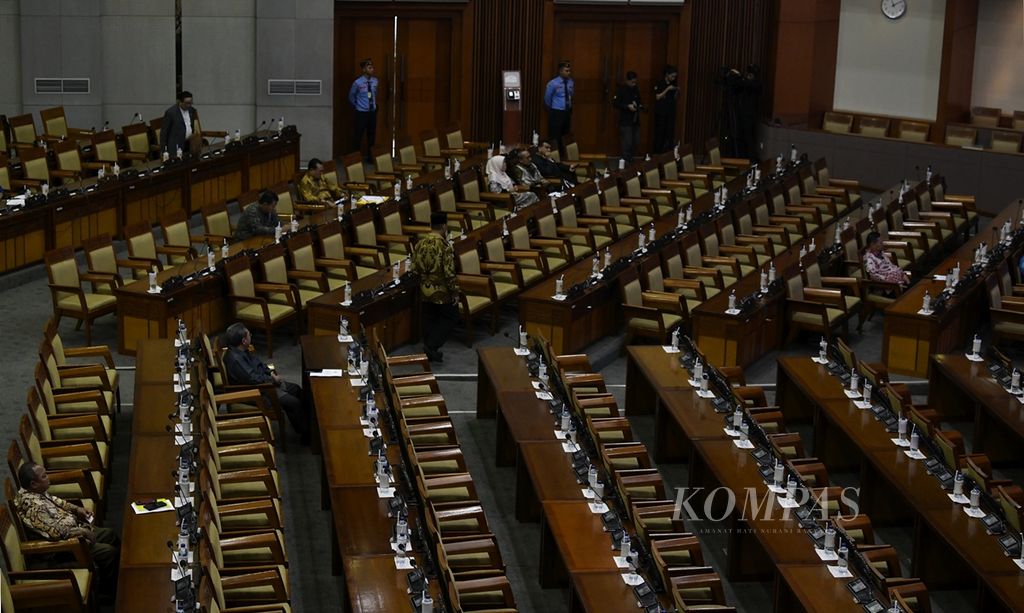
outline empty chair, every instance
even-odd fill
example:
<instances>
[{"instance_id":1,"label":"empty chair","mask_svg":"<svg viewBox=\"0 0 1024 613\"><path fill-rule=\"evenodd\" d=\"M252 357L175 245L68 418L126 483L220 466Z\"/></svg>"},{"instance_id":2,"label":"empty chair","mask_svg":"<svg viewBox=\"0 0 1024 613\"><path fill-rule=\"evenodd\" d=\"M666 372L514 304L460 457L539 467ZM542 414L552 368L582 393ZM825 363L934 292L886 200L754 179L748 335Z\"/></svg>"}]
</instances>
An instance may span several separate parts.
<instances>
[{"instance_id":1,"label":"empty chair","mask_svg":"<svg viewBox=\"0 0 1024 613\"><path fill-rule=\"evenodd\" d=\"M1002 131L993 130L991 135L992 141L992 150L997 152L1010 153L1020 153L1022 136L1020 132Z\"/></svg>"},{"instance_id":2,"label":"empty chair","mask_svg":"<svg viewBox=\"0 0 1024 613\"><path fill-rule=\"evenodd\" d=\"M970 123L973 125L989 127L998 127L1001 115L1001 109L989 107L977 106L971 109Z\"/></svg>"},{"instance_id":3,"label":"empty chair","mask_svg":"<svg viewBox=\"0 0 1024 613\"><path fill-rule=\"evenodd\" d=\"M178 266L185 263L195 255L191 245L184 246L180 245L157 245L149 221L143 221L138 223L127 226L124 231L129 253L132 258L139 260L147 260L154 266L162 268L160 256L166 257L166 266ZM180 226L179 231L172 235L180 239ZM187 234L187 225L183 228Z\"/></svg>"},{"instance_id":4,"label":"empty chair","mask_svg":"<svg viewBox=\"0 0 1024 613\"><path fill-rule=\"evenodd\" d=\"M69 127L66 117L64 108L61 106L51 108L43 109L38 112L43 123L43 133L48 137L60 139L70 139L87 138L93 134L93 131Z\"/></svg>"},{"instance_id":5,"label":"empty chair","mask_svg":"<svg viewBox=\"0 0 1024 613\"><path fill-rule=\"evenodd\" d=\"M46 265L55 318L58 323L62 317L68 316L79 320L79 326L84 322L86 329L86 344L91 344L92 324L96 318L116 312L117 299L112 295L115 282L109 276L95 276L88 273L80 275L72 246L64 246L46 253L44 257ZM84 291L80 285L83 280L98 284L103 283L111 286L111 291L108 295Z\"/></svg>"},{"instance_id":6,"label":"empty chair","mask_svg":"<svg viewBox=\"0 0 1024 613\"><path fill-rule=\"evenodd\" d=\"M977 129L969 126L955 125L947 125L944 144L960 147L971 147L975 146L977 135Z\"/></svg>"},{"instance_id":7,"label":"empty chair","mask_svg":"<svg viewBox=\"0 0 1024 613\"><path fill-rule=\"evenodd\" d=\"M897 132L896 137L903 140L918 142L927 142L929 137L930 127L929 123L907 120L899 120L897 127Z\"/></svg>"},{"instance_id":8,"label":"empty chair","mask_svg":"<svg viewBox=\"0 0 1024 613\"><path fill-rule=\"evenodd\" d=\"M289 285L255 282L248 258L244 257L237 257L226 260L224 269L229 281L229 298L231 302L234 318L264 330L267 337L268 358L273 356L273 329L287 323L293 319L297 322L299 305L295 300L292 289Z\"/></svg>"},{"instance_id":9,"label":"empty chair","mask_svg":"<svg viewBox=\"0 0 1024 613\"><path fill-rule=\"evenodd\" d=\"M124 163L144 162L148 157L145 153L129 151L123 151L118 148L115 134L113 130L108 130L92 135L91 140L95 157L95 161L112 167L116 162L119 166Z\"/></svg>"},{"instance_id":10,"label":"empty chair","mask_svg":"<svg viewBox=\"0 0 1024 613\"><path fill-rule=\"evenodd\" d=\"M888 134L890 120L886 118L863 116L858 119L858 133L864 136L875 137L880 137L885 138Z\"/></svg>"},{"instance_id":11,"label":"empty chair","mask_svg":"<svg viewBox=\"0 0 1024 613\"><path fill-rule=\"evenodd\" d=\"M850 133L854 118L852 114L841 113L832 111L828 111L824 113L822 129L829 132L840 133Z\"/></svg>"}]
</instances>

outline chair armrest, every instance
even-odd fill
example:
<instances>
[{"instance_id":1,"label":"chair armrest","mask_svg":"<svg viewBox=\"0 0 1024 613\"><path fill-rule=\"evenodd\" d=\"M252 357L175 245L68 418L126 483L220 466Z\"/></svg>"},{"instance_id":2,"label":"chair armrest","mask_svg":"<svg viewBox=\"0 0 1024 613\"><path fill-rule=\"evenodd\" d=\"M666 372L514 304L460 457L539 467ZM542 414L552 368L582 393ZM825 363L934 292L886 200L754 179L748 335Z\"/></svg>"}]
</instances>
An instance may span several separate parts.
<instances>
[{"instance_id":1,"label":"chair armrest","mask_svg":"<svg viewBox=\"0 0 1024 613\"><path fill-rule=\"evenodd\" d=\"M68 357L103 357L109 368L114 368L115 364L112 358L112 354L107 346L97 346L64 347L64 354Z\"/></svg>"}]
</instances>

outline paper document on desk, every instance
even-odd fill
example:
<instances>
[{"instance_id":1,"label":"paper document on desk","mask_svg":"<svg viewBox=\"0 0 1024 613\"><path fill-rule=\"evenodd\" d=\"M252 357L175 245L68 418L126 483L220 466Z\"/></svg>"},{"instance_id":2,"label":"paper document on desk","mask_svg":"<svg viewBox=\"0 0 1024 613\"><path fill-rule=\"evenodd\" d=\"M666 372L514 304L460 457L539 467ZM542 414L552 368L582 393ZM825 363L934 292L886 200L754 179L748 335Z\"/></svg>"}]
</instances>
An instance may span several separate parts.
<instances>
[{"instance_id":1,"label":"paper document on desk","mask_svg":"<svg viewBox=\"0 0 1024 613\"><path fill-rule=\"evenodd\" d=\"M134 512L139 515L171 511L176 510L170 499L164 498L160 498L153 501L143 502L132 502L131 506Z\"/></svg>"},{"instance_id":2,"label":"paper document on desk","mask_svg":"<svg viewBox=\"0 0 1024 613\"><path fill-rule=\"evenodd\" d=\"M343 369L324 369L320 371L311 371L309 374L310 377L333 378L340 378L344 377L345 373Z\"/></svg>"}]
</instances>

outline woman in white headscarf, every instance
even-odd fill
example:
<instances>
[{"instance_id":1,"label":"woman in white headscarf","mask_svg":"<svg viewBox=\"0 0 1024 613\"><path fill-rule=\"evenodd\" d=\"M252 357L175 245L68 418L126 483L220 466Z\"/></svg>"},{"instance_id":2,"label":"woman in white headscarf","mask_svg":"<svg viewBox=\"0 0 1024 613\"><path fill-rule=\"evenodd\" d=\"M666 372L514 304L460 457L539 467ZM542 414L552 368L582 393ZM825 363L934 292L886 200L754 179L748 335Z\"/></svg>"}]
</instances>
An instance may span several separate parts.
<instances>
[{"instance_id":1,"label":"woman in white headscarf","mask_svg":"<svg viewBox=\"0 0 1024 613\"><path fill-rule=\"evenodd\" d=\"M511 193L517 207L521 207L535 203L539 200L538 196L529 190L529 186L517 185L507 173L505 156L497 155L490 158L486 165L486 170L489 191L495 193Z\"/></svg>"}]
</instances>

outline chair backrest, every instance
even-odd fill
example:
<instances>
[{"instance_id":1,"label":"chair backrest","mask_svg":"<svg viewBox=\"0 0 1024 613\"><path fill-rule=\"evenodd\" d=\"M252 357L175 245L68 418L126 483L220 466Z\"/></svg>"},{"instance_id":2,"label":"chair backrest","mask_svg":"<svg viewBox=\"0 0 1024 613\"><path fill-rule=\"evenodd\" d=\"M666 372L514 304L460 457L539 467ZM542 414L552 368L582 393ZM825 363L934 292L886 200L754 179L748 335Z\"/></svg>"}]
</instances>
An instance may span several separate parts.
<instances>
[{"instance_id":1,"label":"chair backrest","mask_svg":"<svg viewBox=\"0 0 1024 613\"><path fill-rule=\"evenodd\" d=\"M992 141L992 150L1005 153L1019 153L1021 149L1021 142L1022 136L1020 132L1004 131L997 131L993 130L991 135Z\"/></svg>"},{"instance_id":2,"label":"chair backrest","mask_svg":"<svg viewBox=\"0 0 1024 613\"><path fill-rule=\"evenodd\" d=\"M716 137L712 137L706 140L706 149L711 165L721 165L721 157L719 139Z\"/></svg>"},{"instance_id":3,"label":"chair backrest","mask_svg":"<svg viewBox=\"0 0 1024 613\"><path fill-rule=\"evenodd\" d=\"M486 260L494 262L505 262L506 258L502 233L499 227L495 225L490 225L481 229L479 236L480 240L484 247Z\"/></svg>"},{"instance_id":4,"label":"chair backrest","mask_svg":"<svg viewBox=\"0 0 1024 613\"><path fill-rule=\"evenodd\" d=\"M270 187L269 189L278 196L279 200L276 206L276 210L279 215L291 217L295 214L294 203L294 199L292 193L292 187L290 183L285 180Z\"/></svg>"},{"instance_id":5,"label":"chair backrest","mask_svg":"<svg viewBox=\"0 0 1024 613\"><path fill-rule=\"evenodd\" d=\"M990 127L998 127L1001 115L1001 109L989 107L976 106L971 109L970 123L974 125Z\"/></svg>"},{"instance_id":6,"label":"chair backrest","mask_svg":"<svg viewBox=\"0 0 1024 613\"><path fill-rule=\"evenodd\" d=\"M969 126L955 125L948 125L946 129L945 144L950 145L964 147L974 146L977 134L977 129Z\"/></svg>"},{"instance_id":7,"label":"chair backrest","mask_svg":"<svg viewBox=\"0 0 1024 613\"><path fill-rule=\"evenodd\" d=\"M19 158L22 163L24 173L26 178L46 182L50 182L50 174L45 150L40 147L22 148L19 153Z\"/></svg>"},{"instance_id":8,"label":"chair backrest","mask_svg":"<svg viewBox=\"0 0 1024 613\"><path fill-rule=\"evenodd\" d=\"M422 147L425 155L431 157L442 157L440 140L436 131L432 129L421 131L421 137Z\"/></svg>"},{"instance_id":9,"label":"chair backrest","mask_svg":"<svg viewBox=\"0 0 1024 613\"><path fill-rule=\"evenodd\" d=\"M391 157L390 148L391 147L375 146L372 151L376 172L382 174L390 174L394 172L393 162Z\"/></svg>"},{"instance_id":10,"label":"chair backrest","mask_svg":"<svg viewBox=\"0 0 1024 613\"><path fill-rule=\"evenodd\" d=\"M416 189L408 193L409 204L411 215L413 220L420 223L429 224L432 210L430 200L430 190L425 189Z\"/></svg>"},{"instance_id":11,"label":"chair backrest","mask_svg":"<svg viewBox=\"0 0 1024 613\"><path fill-rule=\"evenodd\" d=\"M822 129L826 131L837 133L850 133L853 122L853 116L849 114L839 113L832 111L824 113Z\"/></svg>"},{"instance_id":12,"label":"chair backrest","mask_svg":"<svg viewBox=\"0 0 1024 613\"><path fill-rule=\"evenodd\" d=\"M642 287L637 268L633 266L629 266L622 274L620 278L620 282L622 290L622 299L624 305L638 306L642 306Z\"/></svg>"},{"instance_id":13,"label":"chair backrest","mask_svg":"<svg viewBox=\"0 0 1024 613\"><path fill-rule=\"evenodd\" d=\"M1014 111L1011 121L1011 126L1013 130L1024 130L1024 111Z\"/></svg>"},{"instance_id":14,"label":"chair backrest","mask_svg":"<svg viewBox=\"0 0 1024 613\"><path fill-rule=\"evenodd\" d=\"M381 220L381 224L383 228L383 233L394 235L402 235L402 221L401 208L399 202L395 200L388 200L378 206L378 214Z\"/></svg>"},{"instance_id":15,"label":"chair backrest","mask_svg":"<svg viewBox=\"0 0 1024 613\"><path fill-rule=\"evenodd\" d=\"M464 140L459 124L453 124L443 128L446 144L446 148L453 149L463 148Z\"/></svg>"},{"instance_id":16,"label":"chair backrest","mask_svg":"<svg viewBox=\"0 0 1024 613\"><path fill-rule=\"evenodd\" d=\"M75 288L81 287L78 267L73 248L66 246L58 248L46 253L44 256L50 284ZM77 295L70 292L58 291L55 299L59 301L71 296Z\"/></svg>"},{"instance_id":17,"label":"chair backrest","mask_svg":"<svg viewBox=\"0 0 1024 613\"><path fill-rule=\"evenodd\" d=\"M77 141L70 140L67 140L54 143L53 148L57 158L58 166L63 170L78 172L82 172L81 155Z\"/></svg>"},{"instance_id":18,"label":"chair backrest","mask_svg":"<svg viewBox=\"0 0 1024 613\"><path fill-rule=\"evenodd\" d=\"M263 277L269 283L288 284L287 266L284 243L275 243L265 246L260 249L258 258L262 269Z\"/></svg>"},{"instance_id":19,"label":"chair backrest","mask_svg":"<svg viewBox=\"0 0 1024 613\"><path fill-rule=\"evenodd\" d=\"M900 139L917 142L927 142L930 129L930 124L922 122L907 120L900 120L898 126L899 134L896 136Z\"/></svg>"},{"instance_id":20,"label":"chair backrest","mask_svg":"<svg viewBox=\"0 0 1024 613\"><path fill-rule=\"evenodd\" d=\"M144 123L138 123L122 127L122 134L125 140L126 147L129 152L146 154L148 156L150 152L149 128Z\"/></svg>"},{"instance_id":21,"label":"chair backrest","mask_svg":"<svg viewBox=\"0 0 1024 613\"><path fill-rule=\"evenodd\" d=\"M335 220L331 222L323 224L318 224L316 230L322 256L326 258L337 259L345 259L345 253L344 240L340 221Z\"/></svg>"},{"instance_id":22,"label":"chair backrest","mask_svg":"<svg viewBox=\"0 0 1024 613\"><path fill-rule=\"evenodd\" d=\"M462 194L462 200L468 202L480 202L480 191L479 178L475 169L470 168L461 171L457 177L458 185Z\"/></svg>"},{"instance_id":23,"label":"chair backrest","mask_svg":"<svg viewBox=\"0 0 1024 613\"><path fill-rule=\"evenodd\" d=\"M1013 531L1019 534L1022 530L1022 512L1021 491L1018 486L1009 486L1001 485L996 488L996 495L1005 516Z\"/></svg>"},{"instance_id":24,"label":"chair backrest","mask_svg":"<svg viewBox=\"0 0 1024 613\"><path fill-rule=\"evenodd\" d=\"M224 204L218 203L214 203L202 208L201 213L205 230L207 234L229 237L233 234L230 224L230 218L227 210ZM243 200L240 196L239 201L240 207L244 208Z\"/></svg>"},{"instance_id":25,"label":"chair backrest","mask_svg":"<svg viewBox=\"0 0 1024 613\"><path fill-rule=\"evenodd\" d=\"M156 246L151 227L148 221L144 221L127 226L124 231L128 250L132 257L151 259L157 259Z\"/></svg>"},{"instance_id":26,"label":"chair backrest","mask_svg":"<svg viewBox=\"0 0 1024 613\"><path fill-rule=\"evenodd\" d=\"M786 270L786 278L787 296L792 299L803 300L804 296L803 291L804 286L802 276L799 270L795 265Z\"/></svg>"},{"instance_id":27,"label":"chair backrest","mask_svg":"<svg viewBox=\"0 0 1024 613\"><path fill-rule=\"evenodd\" d=\"M11 189L10 161L7 155L1 151L6 149L2 147L2 143L0 143L0 188L6 191L10 192L12 188Z\"/></svg>"},{"instance_id":28,"label":"chair backrest","mask_svg":"<svg viewBox=\"0 0 1024 613\"><path fill-rule=\"evenodd\" d=\"M873 137L886 137L888 134L890 120L886 118L878 117L863 116L858 118L858 131L861 135Z\"/></svg>"},{"instance_id":29,"label":"chair backrest","mask_svg":"<svg viewBox=\"0 0 1024 613\"><path fill-rule=\"evenodd\" d=\"M566 157L567 160L579 160L581 154L578 143L572 135L568 135L562 139ZM557 148L553 148L552 155L557 155L558 153Z\"/></svg>"},{"instance_id":30,"label":"chair backrest","mask_svg":"<svg viewBox=\"0 0 1024 613\"><path fill-rule=\"evenodd\" d=\"M480 261L476 237L457 241L453 245L456 261L460 272L466 274L481 274Z\"/></svg>"},{"instance_id":31,"label":"chair backrest","mask_svg":"<svg viewBox=\"0 0 1024 613\"><path fill-rule=\"evenodd\" d=\"M65 138L68 136L68 127L64 110L62 106L52 108L44 109L39 112L43 125L43 132L47 135Z\"/></svg>"},{"instance_id":32,"label":"chair backrest","mask_svg":"<svg viewBox=\"0 0 1024 613\"><path fill-rule=\"evenodd\" d=\"M365 183L366 179L363 164L363 158L361 153L357 151L346 155L342 159L342 164L344 168L347 182L356 183Z\"/></svg>"},{"instance_id":33,"label":"chair backrest","mask_svg":"<svg viewBox=\"0 0 1024 613\"><path fill-rule=\"evenodd\" d=\"M250 297L255 297L254 281L248 258L244 257L238 257L229 259L225 261L225 272L228 276L231 295Z\"/></svg>"},{"instance_id":34,"label":"chair backrest","mask_svg":"<svg viewBox=\"0 0 1024 613\"><path fill-rule=\"evenodd\" d=\"M600 195L597 191L597 183L590 181L577 186L574 193L582 205L583 209L585 215L594 216L602 216Z\"/></svg>"},{"instance_id":35,"label":"chair backrest","mask_svg":"<svg viewBox=\"0 0 1024 613\"><path fill-rule=\"evenodd\" d=\"M372 207L361 207L352 211L351 216L351 222L356 244L367 246L373 246L377 244L376 234L376 230L374 222L374 211Z\"/></svg>"},{"instance_id":36,"label":"chair backrest","mask_svg":"<svg viewBox=\"0 0 1024 613\"><path fill-rule=\"evenodd\" d=\"M112 165L118 161L118 151L115 133L112 129L92 134L91 139L96 161L108 163Z\"/></svg>"},{"instance_id":37,"label":"chair backrest","mask_svg":"<svg viewBox=\"0 0 1024 613\"><path fill-rule=\"evenodd\" d=\"M14 522L11 511L6 504L0 507L0 540L2 540L2 549L6 567L9 572L19 572L27 570L26 564L21 549L21 539Z\"/></svg>"},{"instance_id":38,"label":"chair backrest","mask_svg":"<svg viewBox=\"0 0 1024 613\"><path fill-rule=\"evenodd\" d=\"M399 162L404 165L408 164L413 165L418 164L416 152L413 142L408 136L398 137L396 144Z\"/></svg>"},{"instance_id":39,"label":"chair backrest","mask_svg":"<svg viewBox=\"0 0 1024 613\"><path fill-rule=\"evenodd\" d=\"M288 252L290 256L293 269L304 271L316 271L315 257L312 241L312 235L308 232L298 232L288 236L286 243Z\"/></svg>"},{"instance_id":40,"label":"chair backrest","mask_svg":"<svg viewBox=\"0 0 1024 613\"><path fill-rule=\"evenodd\" d=\"M37 140L37 134L32 113L15 116L9 117L9 123L11 130L12 141L16 143L31 144L35 144Z\"/></svg>"},{"instance_id":41,"label":"chair backrest","mask_svg":"<svg viewBox=\"0 0 1024 613\"><path fill-rule=\"evenodd\" d=\"M518 214L518 215L506 217L510 240L513 249L522 249L526 250L531 248L528 223L529 219L526 215Z\"/></svg>"},{"instance_id":42,"label":"chair backrest","mask_svg":"<svg viewBox=\"0 0 1024 613\"><path fill-rule=\"evenodd\" d=\"M191 236L189 230L188 218L183 210L179 209L166 214L160 222L160 225L165 244L171 246L191 247Z\"/></svg>"}]
</instances>

